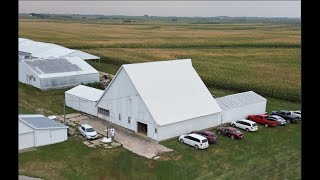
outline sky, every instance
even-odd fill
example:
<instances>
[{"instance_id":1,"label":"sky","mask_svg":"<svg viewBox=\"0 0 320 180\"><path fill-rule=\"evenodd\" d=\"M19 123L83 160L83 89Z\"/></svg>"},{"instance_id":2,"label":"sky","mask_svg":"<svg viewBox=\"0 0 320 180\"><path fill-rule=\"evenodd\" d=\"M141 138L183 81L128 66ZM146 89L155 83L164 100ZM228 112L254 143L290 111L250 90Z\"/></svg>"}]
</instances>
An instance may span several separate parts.
<instances>
[{"instance_id":1,"label":"sky","mask_svg":"<svg viewBox=\"0 0 320 180\"><path fill-rule=\"evenodd\" d=\"M301 1L131 1L55 1L25 1L19 0L19 13L39 13L62 14L88 14L111 15L144 16L142 15L159 16L177 16L192 17L194 16L207 17L221 16L242 17L301 17Z\"/></svg>"}]
</instances>

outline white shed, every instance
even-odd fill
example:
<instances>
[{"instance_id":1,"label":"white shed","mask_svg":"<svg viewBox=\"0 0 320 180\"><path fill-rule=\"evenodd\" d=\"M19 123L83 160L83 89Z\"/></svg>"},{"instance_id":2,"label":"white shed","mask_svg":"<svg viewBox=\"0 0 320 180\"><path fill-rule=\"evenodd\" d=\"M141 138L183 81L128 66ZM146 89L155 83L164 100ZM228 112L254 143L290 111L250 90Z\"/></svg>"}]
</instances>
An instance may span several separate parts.
<instances>
[{"instance_id":1,"label":"white shed","mask_svg":"<svg viewBox=\"0 0 320 180\"><path fill-rule=\"evenodd\" d=\"M99 99L102 95L104 91L90 87L82 85L79 85L65 92L65 100L66 106L70 107L76 110L95 116L97 116L97 107L95 107L96 104Z\"/></svg>"},{"instance_id":2,"label":"white shed","mask_svg":"<svg viewBox=\"0 0 320 180\"><path fill-rule=\"evenodd\" d=\"M36 115L19 115L18 120L19 118L19 150L22 149L47 145L62 142L66 140L67 140L67 129L68 127L64 125L39 114L34 114Z\"/></svg>"},{"instance_id":3,"label":"white shed","mask_svg":"<svg viewBox=\"0 0 320 180\"><path fill-rule=\"evenodd\" d=\"M217 103L218 103L222 110L222 118L221 116L222 122L220 123L226 123L242 119L247 118L248 115L253 114L264 114L266 111L266 107L267 99L263 97L256 93L252 91L248 91L246 92L240 93L217 98L216 99Z\"/></svg>"},{"instance_id":4,"label":"white shed","mask_svg":"<svg viewBox=\"0 0 320 180\"><path fill-rule=\"evenodd\" d=\"M159 141L175 137L193 130L201 130L219 125L221 121L221 109L195 70L192 65L191 59L177 60L130 64L122 65L113 79L106 89L97 103L98 113L98 117L106 120L118 125L139 133L144 134L148 137Z\"/></svg>"},{"instance_id":5,"label":"white shed","mask_svg":"<svg viewBox=\"0 0 320 180\"><path fill-rule=\"evenodd\" d=\"M82 59L78 57L66 57L62 58L36 59L19 59L19 81L23 83L28 84L43 90L60 88L74 86L78 85L82 83L90 83L99 82L99 72Z\"/></svg>"}]
</instances>

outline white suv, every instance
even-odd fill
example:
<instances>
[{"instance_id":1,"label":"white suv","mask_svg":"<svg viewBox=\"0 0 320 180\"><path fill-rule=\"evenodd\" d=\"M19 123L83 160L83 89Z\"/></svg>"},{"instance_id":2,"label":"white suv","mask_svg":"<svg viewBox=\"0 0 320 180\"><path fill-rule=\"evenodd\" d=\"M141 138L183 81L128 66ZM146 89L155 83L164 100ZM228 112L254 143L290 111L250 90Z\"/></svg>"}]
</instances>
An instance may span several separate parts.
<instances>
[{"instance_id":1,"label":"white suv","mask_svg":"<svg viewBox=\"0 0 320 180\"><path fill-rule=\"evenodd\" d=\"M258 126L256 122L245 119L241 119L243 120L239 120L231 122L231 124L233 127L237 127L243 129L247 131L252 131L250 132L256 131L258 130Z\"/></svg>"},{"instance_id":2,"label":"white suv","mask_svg":"<svg viewBox=\"0 0 320 180\"><path fill-rule=\"evenodd\" d=\"M208 148L209 145L208 142L207 138L204 137L197 134L190 134L188 135L182 135L179 137L179 141L182 143L184 143L194 147L197 149L203 149Z\"/></svg>"},{"instance_id":3,"label":"white suv","mask_svg":"<svg viewBox=\"0 0 320 180\"><path fill-rule=\"evenodd\" d=\"M79 126L79 130L83 136L87 139L96 139L98 137L97 133L90 125L86 124L81 124L83 125Z\"/></svg>"}]
</instances>

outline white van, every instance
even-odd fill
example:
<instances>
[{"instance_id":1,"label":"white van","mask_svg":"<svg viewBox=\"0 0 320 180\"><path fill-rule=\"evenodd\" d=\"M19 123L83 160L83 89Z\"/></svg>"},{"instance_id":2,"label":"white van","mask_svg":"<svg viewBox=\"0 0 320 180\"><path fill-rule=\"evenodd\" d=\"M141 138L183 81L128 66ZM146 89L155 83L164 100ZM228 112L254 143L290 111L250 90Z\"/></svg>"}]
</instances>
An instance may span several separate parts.
<instances>
[{"instance_id":1,"label":"white van","mask_svg":"<svg viewBox=\"0 0 320 180\"><path fill-rule=\"evenodd\" d=\"M194 147L197 149L203 149L208 148L209 145L208 142L207 138L204 137L197 134L190 134L188 135L182 135L179 137L179 141L182 143L184 143Z\"/></svg>"},{"instance_id":2,"label":"white van","mask_svg":"<svg viewBox=\"0 0 320 180\"><path fill-rule=\"evenodd\" d=\"M240 120L239 120L231 122L231 124L233 127L237 127L243 129L247 131L252 131L250 132L257 131L258 131L258 126L256 122L250 120L244 119Z\"/></svg>"}]
</instances>

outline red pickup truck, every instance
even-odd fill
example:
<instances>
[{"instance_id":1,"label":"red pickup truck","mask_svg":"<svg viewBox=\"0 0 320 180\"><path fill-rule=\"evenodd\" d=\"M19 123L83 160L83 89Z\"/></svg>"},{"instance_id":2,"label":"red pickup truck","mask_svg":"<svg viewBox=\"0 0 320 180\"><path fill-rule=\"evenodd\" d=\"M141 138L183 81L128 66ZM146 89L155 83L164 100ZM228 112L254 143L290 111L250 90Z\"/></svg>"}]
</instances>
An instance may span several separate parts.
<instances>
[{"instance_id":1,"label":"red pickup truck","mask_svg":"<svg viewBox=\"0 0 320 180\"><path fill-rule=\"evenodd\" d=\"M268 119L267 120L268 115L262 114L259 114L255 115L250 115L249 114L248 119L253 121L259 124L261 124L265 125L265 127L273 126L273 127L278 125L278 122L276 120Z\"/></svg>"}]
</instances>

